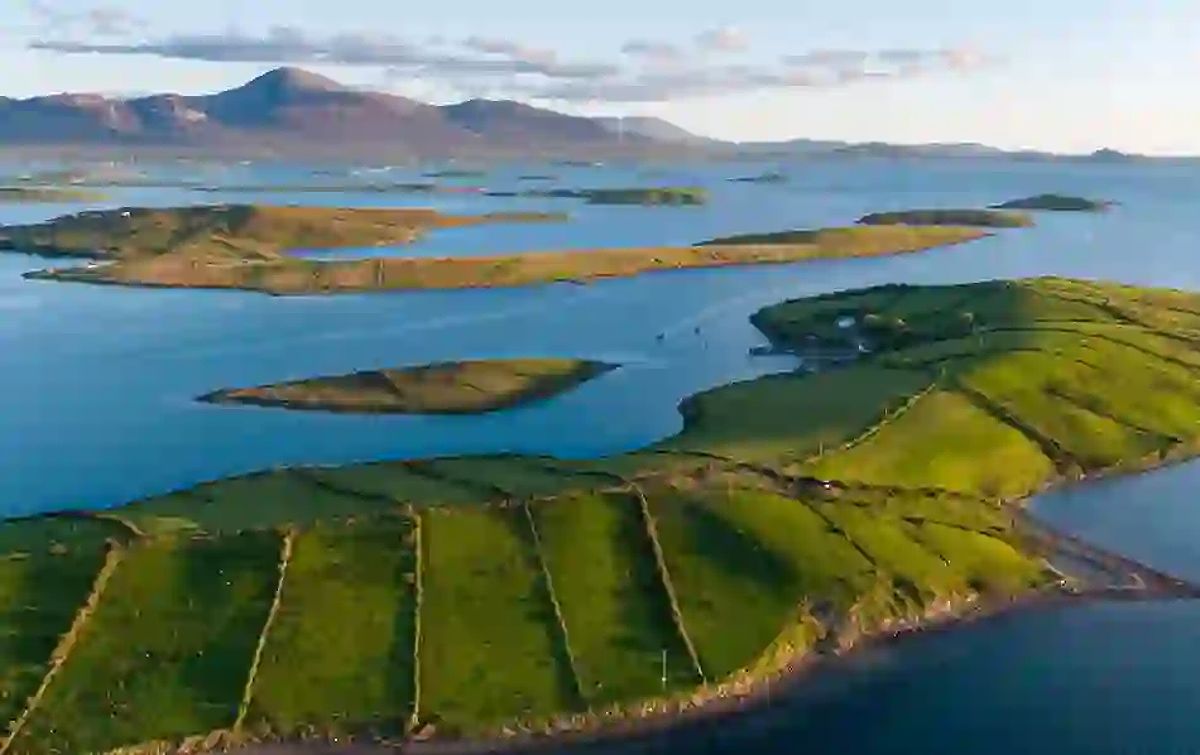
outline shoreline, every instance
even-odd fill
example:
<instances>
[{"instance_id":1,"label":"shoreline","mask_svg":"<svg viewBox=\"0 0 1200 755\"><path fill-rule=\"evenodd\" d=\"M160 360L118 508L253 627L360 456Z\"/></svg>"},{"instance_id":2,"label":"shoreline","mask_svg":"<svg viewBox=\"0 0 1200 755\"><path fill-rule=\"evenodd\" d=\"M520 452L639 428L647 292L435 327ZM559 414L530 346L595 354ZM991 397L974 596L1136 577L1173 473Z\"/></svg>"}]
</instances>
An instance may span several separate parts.
<instances>
[{"instance_id":1,"label":"shoreline","mask_svg":"<svg viewBox=\"0 0 1200 755\"><path fill-rule=\"evenodd\" d=\"M1109 577L1129 578L1132 583L1099 585L1074 591L1064 584L1052 590L1038 590L1007 600L980 601L974 596L931 608L920 620L864 630L834 647L812 649L787 657L782 666L756 678L734 679L693 692L688 699L649 700L642 705L660 707L645 713L585 713L571 719L575 726L569 728L560 720L547 722L539 731L516 731L514 726L497 736L453 739L409 737L397 742L305 740L253 742L232 745L227 751L247 755L373 755L400 751L428 755L479 755L483 753L553 753L563 748L594 748L602 752L627 745L654 751L668 742L654 743L690 726L717 727L736 723L736 717L768 712L774 698L794 694L839 673L848 661L879 649L899 646L916 638L950 632L1000 618L1098 603L1200 601L1200 586L1062 532L1022 511L1018 517L1024 534L1038 540L1036 547L1055 549L1046 559L1056 556L1082 560Z\"/></svg>"}]
</instances>

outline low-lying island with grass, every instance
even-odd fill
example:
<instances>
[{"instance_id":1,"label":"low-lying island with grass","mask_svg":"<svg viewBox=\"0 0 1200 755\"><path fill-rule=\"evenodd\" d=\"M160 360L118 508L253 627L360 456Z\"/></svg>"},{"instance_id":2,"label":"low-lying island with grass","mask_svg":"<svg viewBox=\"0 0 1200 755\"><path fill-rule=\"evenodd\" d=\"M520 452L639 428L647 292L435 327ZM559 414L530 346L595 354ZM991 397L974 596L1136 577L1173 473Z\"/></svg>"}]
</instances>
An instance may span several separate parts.
<instances>
[{"instance_id":1,"label":"low-lying island with grass","mask_svg":"<svg viewBox=\"0 0 1200 755\"><path fill-rule=\"evenodd\" d=\"M199 401L216 404L240 404L314 411L375 414L478 414L512 408L558 395L613 369L615 365L585 360L547 359L484 360L440 363L406 368L365 371L344 375L313 378L247 388L221 389L200 397Z\"/></svg>"},{"instance_id":2,"label":"low-lying island with grass","mask_svg":"<svg viewBox=\"0 0 1200 755\"><path fill-rule=\"evenodd\" d=\"M269 740L508 738L600 729L608 721L677 713L743 693L808 659L842 653L865 638L917 628L929 621L1032 600L1117 593L1123 596L1195 595L1194 587L1145 569L1096 557L1079 578L1070 569L1092 553L1077 547L1062 559L1062 542L1025 522L1020 503L1035 492L1084 477L1145 468L1192 456L1200 449L1200 296L1057 278L939 287L888 286L789 302L762 310L753 320L782 349L840 348L859 357L829 371L782 374L715 389L684 402L684 431L645 450L588 462L517 456L442 458L275 470L213 482L102 512L77 512L0 522L0 713L9 723L5 753L204 751Z\"/></svg>"}]
</instances>

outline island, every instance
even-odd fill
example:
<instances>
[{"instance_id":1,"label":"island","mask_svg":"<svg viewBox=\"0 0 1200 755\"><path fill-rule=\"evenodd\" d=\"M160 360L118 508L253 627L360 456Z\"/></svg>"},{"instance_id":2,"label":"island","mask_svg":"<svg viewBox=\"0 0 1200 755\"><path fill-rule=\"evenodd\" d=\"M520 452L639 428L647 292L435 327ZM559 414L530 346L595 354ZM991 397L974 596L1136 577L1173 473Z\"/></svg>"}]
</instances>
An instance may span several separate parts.
<instances>
[{"instance_id":1,"label":"island","mask_svg":"<svg viewBox=\"0 0 1200 755\"><path fill-rule=\"evenodd\" d=\"M757 175L732 177L726 180L732 183L776 184L785 183L788 181L788 177L783 173L775 171L769 171Z\"/></svg>"},{"instance_id":2,"label":"island","mask_svg":"<svg viewBox=\"0 0 1200 755\"><path fill-rule=\"evenodd\" d=\"M593 205L685 206L700 206L708 203L708 193L705 189L692 187L654 187L650 188L559 189L541 190L531 190L520 193L520 196L568 199L581 199Z\"/></svg>"},{"instance_id":3,"label":"island","mask_svg":"<svg viewBox=\"0 0 1200 755\"><path fill-rule=\"evenodd\" d=\"M880 256L916 252L977 240L988 235L985 229L962 226L861 226L727 237L684 247L620 248L540 252L478 257L384 257L328 261L308 259L288 254L289 249L357 247L411 242L429 230L497 222L542 222L560 220L565 216L539 213L496 213L478 216L446 216L432 210L373 210L229 205L213 207L92 211L32 225L0 227L0 250L94 260L91 264L63 266L27 273L27 278L88 283L187 288L240 289L281 295L513 286L555 283L577 284L599 279L678 269L789 263L819 259Z\"/></svg>"},{"instance_id":4,"label":"island","mask_svg":"<svg viewBox=\"0 0 1200 755\"><path fill-rule=\"evenodd\" d=\"M1107 201L1100 201L1074 196L1055 194L1042 194L1036 196L1008 201L1000 204L994 205L992 209L1005 210L1023 210L1057 212L1102 212L1111 208L1114 203Z\"/></svg>"},{"instance_id":5,"label":"island","mask_svg":"<svg viewBox=\"0 0 1200 755\"><path fill-rule=\"evenodd\" d=\"M19 186L21 187L0 187L0 203L72 203L94 201L103 197L99 194L79 189L52 187Z\"/></svg>"},{"instance_id":6,"label":"island","mask_svg":"<svg viewBox=\"0 0 1200 755\"><path fill-rule=\"evenodd\" d=\"M479 414L516 407L563 393L617 366L585 360L546 358L449 362L397 369L364 371L345 375L320 377L248 388L223 389L199 397L202 402L218 404L243 404L301 410L377 414Z\"/></svg>"},{"instance_id":7,"label":"island","mask_svg":"<svg viewBox=\"0 0 1200 755\"><path fill-rule=\"evenodd\" d=\"M1046 529L1022 511L1028 495L1087 477L1140 470L1195 456L1200 448L1200 295L1046 277L939 287L886 286L787 302L760 311L753 320L778 347L801 355L838 349L845 357L827 369L775 375L711 390L685 401L681 433L639 451L589 461L520 456L453 457L279 469L207 483L104 511L74 511L0 523L0 581L9 597L0 607L0 715L10 722L4 750L13 753L206 751L269 741L502 739L604 729L615 721L673 716L758 691L780 674L801 674L813 659L838 657L872 638L1046 602L1197 596L1197 587Z\"/></svg>"},{"instance_id":8,"label":"island","mask_svg":"<svg viewBox=\"0 0 1200 755\"><path fill-rule=\"evenodd\" d=\"M1025 213L994 209L921 209L891 212L872 213L861 218L858 222L864 225L950 225L974 227L1003 228L1024 228L1034 225L1032 217Z\"/></svg>"}]
</instances>

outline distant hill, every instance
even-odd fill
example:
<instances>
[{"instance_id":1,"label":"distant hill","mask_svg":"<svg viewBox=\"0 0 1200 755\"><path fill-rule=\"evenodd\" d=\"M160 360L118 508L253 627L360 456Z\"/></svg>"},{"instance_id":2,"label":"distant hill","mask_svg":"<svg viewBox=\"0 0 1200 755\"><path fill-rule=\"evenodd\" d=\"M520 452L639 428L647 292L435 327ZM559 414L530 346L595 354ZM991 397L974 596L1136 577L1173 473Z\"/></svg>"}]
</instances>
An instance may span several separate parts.
<instances>
[{"instance_id":1,"label":"distant hill","mask_svg":"<svg viewBox=\"0 0 1200 755\"><path fill-rule=\"evenodd\" d=\"M1107 149L1088 155L1066 156L1034 151L1010 152L976 143L906 145L801 139L787 141L733 143L702 137L665 120L653 117L593 118L570 115L513 101L476 99L450 105L433 105L393 94L356 89L303 69L284 67L266 73L238 87L213 94L198 96L166 93L125 99L81 92L22 99L0 97L0 148L101 148L134 151L157 149L211 153L273 154L335 157L388 155L418 157L533 155L588 159L610 156L667 156L684 154L755 159L826 158L859 158L935 159L976 158L1118 162L1151 159Z\"/></svg>"},{"instance_id":2,"label":"distant hill","mask_svg":"<svg viewBox=\"0 0 1200 755\"><path fill-rule=\"evenodd\" d=\"M90 94L64 94L20 100L0 98L0 146L57 145L132 147L182 147L304 153L387 150L420 156L513 151L605 152L631 148L654 148L655 142L647 139L623 140L593 119L572 116L515 102L475 100L448 106L435 106L396 95L358 90L311 72L287 67L273 70L237 88L205 96L163 94L127 99Z\"/></svg>"},{"instance_id":3,"label":"distant hill","mask_svg":"<svg viewBox=\"0 0 1200 755\"><path fill-rule=\"evenodd\" d=\"M602 117L593 119L610 133L625 137L642 137L661 142L697 145L716 145L722 142L697 135L664 119L654 117L632 116L630 117Z\"/></svg>"}]
</instances>

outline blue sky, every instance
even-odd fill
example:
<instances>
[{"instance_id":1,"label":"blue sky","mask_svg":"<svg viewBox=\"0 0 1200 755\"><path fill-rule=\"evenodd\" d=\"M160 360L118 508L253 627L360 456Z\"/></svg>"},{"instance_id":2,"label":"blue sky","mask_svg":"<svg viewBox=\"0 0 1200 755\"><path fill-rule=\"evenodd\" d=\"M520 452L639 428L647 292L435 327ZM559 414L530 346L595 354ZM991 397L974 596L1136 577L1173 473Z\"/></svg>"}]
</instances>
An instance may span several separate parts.
<instances>
[{"instance_id":1,"label":"blue sky","mask_svg":"<svg viewBox=\"0 0 1200 755\"><path fill-rule=\"evenodd\" d=\"M448 0L439 3L386 0L99 0L4 0L15 7L0 27L0 70L7 72L1 94L21 97L69 90L129 94L152 91L207 92L231 86L280 63L301 65L350 83L441 102L475 96L514 97L572 112L661 115L700 133L739 140L802 137L909 142L978 141L1004 146L1084 151L1103 146L1153 153L1200 153L1200 0L1008 0L1002 3L967 0L841 0L819 3L802 0L606 0L596 3L549 0Z\"/></svg>"}]
</instances>

